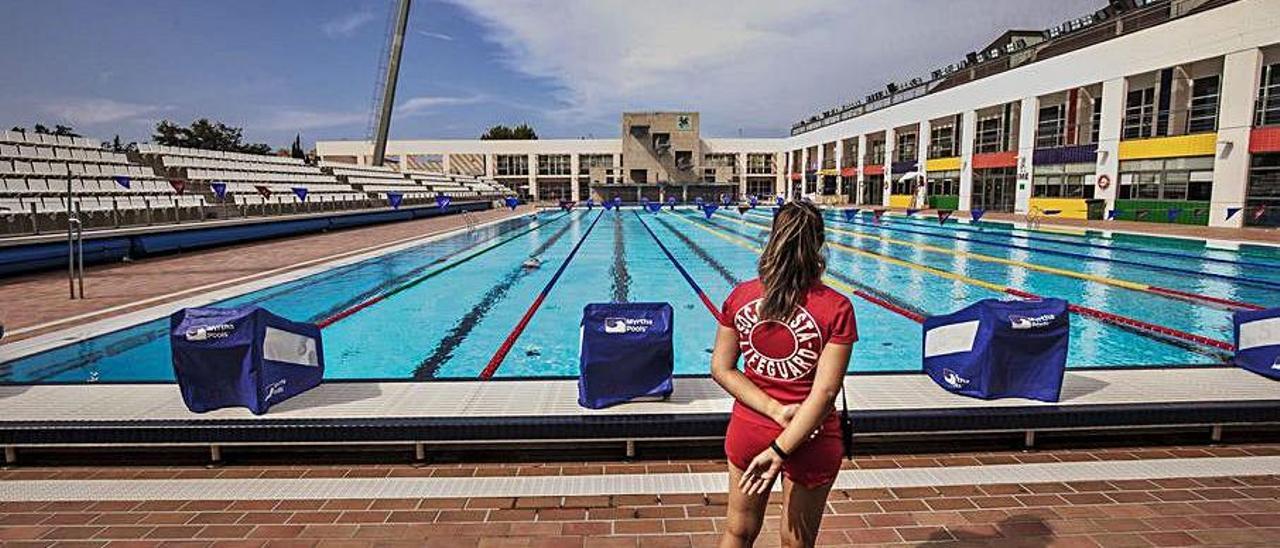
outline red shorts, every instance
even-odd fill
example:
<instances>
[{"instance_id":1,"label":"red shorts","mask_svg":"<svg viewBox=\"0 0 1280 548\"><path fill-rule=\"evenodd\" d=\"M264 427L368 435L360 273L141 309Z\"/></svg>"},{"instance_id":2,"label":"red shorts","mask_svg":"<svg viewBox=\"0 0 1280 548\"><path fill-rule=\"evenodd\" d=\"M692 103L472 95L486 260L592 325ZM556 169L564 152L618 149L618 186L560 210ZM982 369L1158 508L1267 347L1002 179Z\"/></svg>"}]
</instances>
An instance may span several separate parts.
<instances>
[{"instance_id":1,"label":"red shorts","mask_svg":"<svg viewBox=\"0 0 1280 548\"><path fill-rule=\"evenodd\" d=\"M843 455L843 446L838 418L834 414L826 419L817 436L792 451L783 464L783 474L787 479L807 488L813 488L833 482L839 472ZM725 438L725 453L730 463L740 470L746 470L752 460L762 452L766 450L783 430L775 422L766 425L735 415L731 417Z\"/></svg>"}]
</instances>

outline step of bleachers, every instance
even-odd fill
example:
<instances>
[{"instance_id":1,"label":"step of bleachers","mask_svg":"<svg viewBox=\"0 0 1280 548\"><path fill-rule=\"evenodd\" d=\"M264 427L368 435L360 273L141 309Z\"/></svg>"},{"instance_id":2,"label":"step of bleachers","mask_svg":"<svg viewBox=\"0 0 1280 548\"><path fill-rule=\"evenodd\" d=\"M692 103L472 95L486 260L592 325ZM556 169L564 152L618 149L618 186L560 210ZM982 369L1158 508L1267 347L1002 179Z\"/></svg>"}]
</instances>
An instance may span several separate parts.
<instances>
[{"instance_id":1,"label":"step of bleachers","mask_svg":"<svg viewBox=\"0 0 1280 548\"><path fill-rule=\"evenodd\" d=\"M139 145L136 153L125 154L102 149L102 142L90 139L8 131L0 133L0 234L18 234L65 230L69 211L77 213L86 228L112 227L258 215L283 215L320 210L333 211L386 206L388 192L400 193L407 203L429 203L441 194L460 200L501 196L487 183L475 178L456 178L441 174L431 174L431 184L422 184L415 176L384 167L331 164L312 166L300 159L145 144ZM221 196L213 190L219 183L226 186Z\"/></svg>"},{"instance_id":2,"label":"step of bleachers","mask_svg":"<svg viewBox=\"0 0 1280 548\"><path fill-rule=\"evenodd\" d=\"M74 149L82 149L100 151L102 147L102 142L81 137L60 136L30 132L4 131L0 133L0 143L20 144L43 145Z\"/></svg>"},{"instance_id":3,"label":"step of bleachers","mask_svg":"<svg viewBox=\"0 0 1280 548\"><path fill-rule=\"evenodd\" d=\"M203 202L199 196L180 196L174 187L148 167L132 163L125 154L102 150L100 142L82 138L7 131L0 136L0 212L45 215L67 212L69 199L72 211L91 212L114 210L135 210L153 207L197 207Z\"/></svg>"}]
</instances>

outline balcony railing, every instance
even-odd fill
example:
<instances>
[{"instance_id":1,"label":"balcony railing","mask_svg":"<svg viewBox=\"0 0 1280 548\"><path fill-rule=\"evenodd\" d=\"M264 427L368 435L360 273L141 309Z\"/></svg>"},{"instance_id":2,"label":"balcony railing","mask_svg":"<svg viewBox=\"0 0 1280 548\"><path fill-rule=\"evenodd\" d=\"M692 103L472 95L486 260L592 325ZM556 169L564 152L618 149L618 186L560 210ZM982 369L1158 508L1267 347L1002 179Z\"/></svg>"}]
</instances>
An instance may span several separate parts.
<instances>
[{"instance_id":1,"label":"balcony railing","mask_svg":"<svg viewBox=\"0 0 1280 548\"><path fill-rule=\"evenodd\" d=\"M918 85L888 95L878 100L847 105L826 111L794 124L791 129L791 136L798 135L914 99L927 94L959 86L1016 68L1061 55L1168 22L1173 19L1229 3L1235 0L1211 0L1187 12L1174 14L1168 0L1154 0L1125 13L1059 36L1046 31L1046 41L1028 47L1032 54L1027 62L1015 64L1008 55L1001 55L976 64L960 63L959 69L951 72L937 71Z\"/></svg>"}]
</instances>

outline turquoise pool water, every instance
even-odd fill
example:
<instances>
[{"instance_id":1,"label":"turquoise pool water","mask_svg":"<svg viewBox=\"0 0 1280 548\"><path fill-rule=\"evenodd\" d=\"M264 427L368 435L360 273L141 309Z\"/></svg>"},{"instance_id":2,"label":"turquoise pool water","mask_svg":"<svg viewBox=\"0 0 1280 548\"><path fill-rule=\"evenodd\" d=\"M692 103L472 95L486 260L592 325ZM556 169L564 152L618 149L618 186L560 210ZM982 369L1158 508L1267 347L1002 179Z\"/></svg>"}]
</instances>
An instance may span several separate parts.
<instances>
[{"instance_id":1,"label":"turquoise pool water","mask_svg":"<svg viewBox=\"0 0 1280 548\"><path fill-rule=\"evenodd\" d=\"M222 301L225 306L255 303L291 319L318 322L370 300L375 302L323 328L328 378L422 380L478 377L578 242L579 249L493 373L497 377L560 377L577 375L578 321L587 302L666 301L675 308L677 374L705 374L715 326L713 316L658 245L660 240L717 306L736 283L754 277L756 250L768 236L770 210L716 212L710 220L691 208L655 213L629 209L605 212L594 211L551 212L510 220ZM1001 288L1060 298L1089 309L1174 331L1174 338L1086 314L1073 314L1069 367L1173 366L1220 363L1226 352L1200 340L1229 341L1233 306L1280 306L1280 250L1259 245L1223 250L1195 240L1099 234L1073 235L1018 229L997 223L963 224L897 216L876 224L869 214L848 219L833 209L829 214L830 274L842 288L856 287L877 295L881 304L853 297L861 338L854 351L853 372L919 370L922 328L908 315L948 313L981 298L1014 298ZM172 381L165 318L0 364L0 383ZM540 269L525 269L520 264L532 255L543 261Z\"/></svg>"}]
</instances>

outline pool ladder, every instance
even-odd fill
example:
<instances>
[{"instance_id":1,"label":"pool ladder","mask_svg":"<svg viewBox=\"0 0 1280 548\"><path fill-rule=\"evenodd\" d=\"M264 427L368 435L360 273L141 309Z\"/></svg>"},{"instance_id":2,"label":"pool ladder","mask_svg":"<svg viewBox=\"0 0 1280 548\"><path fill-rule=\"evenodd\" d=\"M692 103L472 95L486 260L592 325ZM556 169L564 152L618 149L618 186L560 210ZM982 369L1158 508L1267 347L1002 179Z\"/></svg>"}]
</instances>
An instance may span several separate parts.
<instances>
[{"instance_id":1,"label":"pool ladder","mask_svg":"<svg viewBox=\"0 0 1280 548\"><path fill-rule=\"evenodd\" d=\"M85 298L84 285L83 226L78 214L68 216L67 242L68 246L68 279L70 296L72 300Z\"/></svg>"},{"instance_id":2,"label":"pool ladder","mask_svg":"<svg viewBox=\"0 0 1280 548\"><path fill-rule=\"evenodd\" d=\"M473 213L465 210L462 214L467 230L470 231L474 230L479 225L479 221L475 217Z\"/></svg>"}]
</instances>

